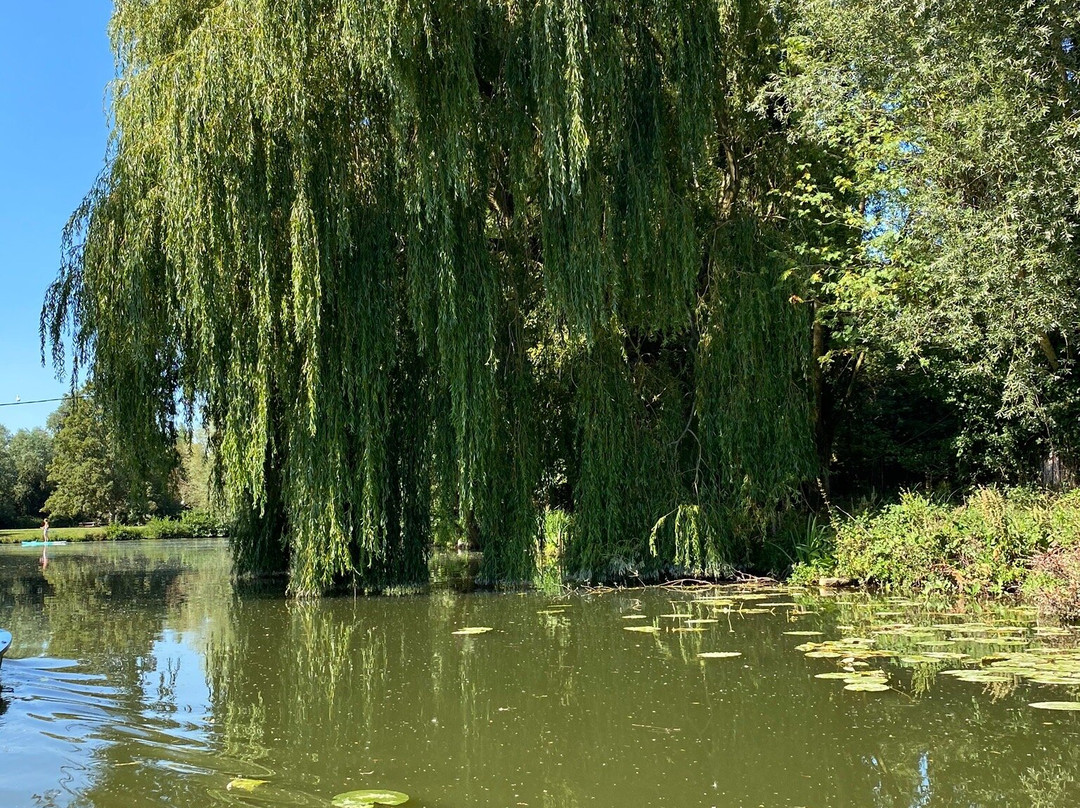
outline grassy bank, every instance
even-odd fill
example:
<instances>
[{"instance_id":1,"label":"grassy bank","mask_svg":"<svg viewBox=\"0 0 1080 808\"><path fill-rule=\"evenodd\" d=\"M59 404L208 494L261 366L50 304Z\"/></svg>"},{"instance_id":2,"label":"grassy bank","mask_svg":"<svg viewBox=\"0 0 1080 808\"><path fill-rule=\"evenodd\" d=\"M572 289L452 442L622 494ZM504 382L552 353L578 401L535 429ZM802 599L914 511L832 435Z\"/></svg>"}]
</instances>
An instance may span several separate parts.
<instances>
[{"instance_id":1,"label":"grassy bank","mask_svg":"<svg viewBox=\"0 0 1080 808\"><path fill-rule=\"evenodd\" d=\"M50 542L57 541L65 541L69 542L93 540L93 534L102 532L100 528L91 528L74 527L50 529ZM24 541L36 541L42 539L41 529L37 528L0 529L0 544L12 544Z\"/></svg>"},{"instance_id":2,"label":"grassy bank","mask_svg":"<svg viewBox=\"0 0 1080 808\"><path fill-rule=\"evenodd\" d=\"M83 541L105 541L151 539L192 538L220 537L226 535L226 529L222 521L202 511L193 510L185 512L178 518L154 518L144 525L109 525L101 527L50 527L50 541L78 542ZM40 527L34 528L0 529L0 545L41 540L42 536Z\"/></svg>"},{"instance_id":3,"label":"grassy bank","mask_svg":"<svg viewBox=\"0 0 1080 808\"><path fill-rule=\"evenodd\" d=\"M1080 619L1080 490L1056 495L1021 489L1012 490L978 489L959 505L939 502L920 494L906 493L897 504L852 516L840 516L833 519L834 536L816 559L797 565L792 578L797 582L808 582L827 577L850 579L872 587L977 596L996 596L1017 593L1037 604L1043 612L1067 619Z\"/></svg>"}]
</instances>

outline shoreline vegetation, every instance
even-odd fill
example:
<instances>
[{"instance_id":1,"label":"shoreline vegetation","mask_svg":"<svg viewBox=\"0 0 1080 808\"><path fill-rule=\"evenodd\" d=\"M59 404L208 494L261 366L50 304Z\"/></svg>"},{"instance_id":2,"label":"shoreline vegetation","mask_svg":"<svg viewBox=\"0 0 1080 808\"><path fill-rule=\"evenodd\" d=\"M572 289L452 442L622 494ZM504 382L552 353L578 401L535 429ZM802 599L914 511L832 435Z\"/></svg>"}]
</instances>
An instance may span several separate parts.
<instances>
[{"instance_id":1,"label":"shoreline vegetation","mask_svg":"<svg viewBox=\"0 0 1080 808\"><path fill-rule=\"evenodd\" d=\"M851 514L834 507L824 522L811 515L802 531L789 531L779 543L768 543L776 552L705 574L625 562L621 575L609 575L603 586L672 586L689 582L717 584L760 581L799 586L845 586L897 594L954 597L957 601L1017 598L1038 608L1041 616L1069 622L1080 620L1080 489L1056 493L1024 488L1003 489L982 486L958 503L916 492L904 492L896 502L866 506ZM190 510L175 518L155 518L143 525L122 525L55 527L50 530L51 542L108 541L227 537L227 524L203 510ZM538 553L535 575L527 586L546 591L588 590L593 582L564 575L561 551L569 517L560 511L550 511L545 518L543 550ZM0 545L40 539L40 527L0 529ZM464 578L478 576L480 552L458 553L468 562L452 576L464 583ZM436 542L434 550L454 551L455 542ZM466 588L487 586L483 580L470 580Z\"/></svg>"},{"instance_id":2,"label":"shoreline vegetation","mask_svg":"<svg viewBox=\"0 0 1080 808\"><path fill-rule=\"evenodd\" d=\"M940 501L921 493L903 492L899 501L853 514L835 513L825 536L818 538L813 555L795 563L789 582L810 585L824 581L844 581L882 591L950 595L960 599L1017 596L1037 607L1042 615L1068 621L1080 620L1080 489L1056 494L1028 489L977 488L959 504Z\"/></svg>"},{"instance_id":3,"label":"shoreline vegetation","mask_svg":"<svg viewBox=\"0 0 1080 808\"><path fill-rule=\"evenodd\" d=\"M78 521L133 522L195 502L174 486L179 450L190 460L189 489L209 481L228 520L237 575L284 576L292 597L425 586L433 545L480 549L480 585L568 584L726 576L738 569L779 571L832 556L877 586L938 587L961 594L1012 592L1069 575L1071 544L1040 521L1057 508L1019 494L974 494L961 509L911 497L862 521L827 514L828 505L915 489L969 491L976 485L1066 484L1080 467L1080 215L1080 62L1074 6L1066 3L909 4L880 0L717 3L465 3L443 6L327 0L291 5L176 0L167 4L118 2L109 27L117 62L107 163L61 234L61 261L40 313L41 346L74 385L46 479L57 485L43 510ZM40 512L18 481L34 440L10 438L6 511L15 515ZM183 448L185 433L202 439L202 452Z\"/></svg>"}]
</instances>

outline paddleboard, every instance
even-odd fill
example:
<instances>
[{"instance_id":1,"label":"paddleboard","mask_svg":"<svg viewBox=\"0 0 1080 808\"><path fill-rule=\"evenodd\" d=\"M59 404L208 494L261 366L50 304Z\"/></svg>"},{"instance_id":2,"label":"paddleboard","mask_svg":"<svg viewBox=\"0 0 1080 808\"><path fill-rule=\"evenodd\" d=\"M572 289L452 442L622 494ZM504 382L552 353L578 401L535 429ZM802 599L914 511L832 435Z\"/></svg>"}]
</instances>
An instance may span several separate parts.
<instances>
[{"instance_id":1,"label":"paddleboard","mask_svg":"<svg viewBox=\"0 0 1080 808\"><path fill-rule=\"evenodd\" d=\"M52 541L46 542L39 540L32 540L30 541L22 541L20 546L28 547L59 546L63 546L67 544L67 541Z\"/></svg>"}]
</instances>

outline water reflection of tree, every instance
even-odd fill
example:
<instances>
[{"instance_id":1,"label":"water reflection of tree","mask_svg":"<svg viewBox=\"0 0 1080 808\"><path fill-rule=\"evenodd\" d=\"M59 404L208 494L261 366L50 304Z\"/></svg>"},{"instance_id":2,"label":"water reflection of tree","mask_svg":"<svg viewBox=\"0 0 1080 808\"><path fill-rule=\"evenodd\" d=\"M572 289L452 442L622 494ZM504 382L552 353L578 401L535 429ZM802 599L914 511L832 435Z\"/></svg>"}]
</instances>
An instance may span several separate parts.
<instances>
[{"instance_id":1,"label":"water reflection of tree","mask_svg":"<svg viewBox=\"0 0 1080 808\"><path fill-rule=\"evenodd\" d=\"M575 598L566 614L547 614L538 596L460 596L440 592L423 598L340 600L288 604L276 599L237 599L226 641L215 644L210 668L220 745L231 754L269 766L284 782L316 782L325 793L375 782L413 792L419 802L488 802L516 782L548 793L521 796L566 806L602 795L607 804L634 799L645 805L669 796L667 782L711 782L715 804L758 804L784 788L798 787L807 804L1004 806L1025 800L1018 777L1031 750L1040 746L1041 722L1011 700L963 699L963 692L932 687L921 697L845 693L838 683L812 679L823 663L803 659L783 620L735 614L707 632L654 636L623 632L622 614L636 608L635 597ZM1044 751L1046 770L1074 765L1077 752L1072 743ZM727 647L742 648L739 660L701 661L698 652ZM497 632L472 638L451 635L457 627L493 624ZM1037 787L1040 764L1028 774Z\"/></svg>"}]
</instances>

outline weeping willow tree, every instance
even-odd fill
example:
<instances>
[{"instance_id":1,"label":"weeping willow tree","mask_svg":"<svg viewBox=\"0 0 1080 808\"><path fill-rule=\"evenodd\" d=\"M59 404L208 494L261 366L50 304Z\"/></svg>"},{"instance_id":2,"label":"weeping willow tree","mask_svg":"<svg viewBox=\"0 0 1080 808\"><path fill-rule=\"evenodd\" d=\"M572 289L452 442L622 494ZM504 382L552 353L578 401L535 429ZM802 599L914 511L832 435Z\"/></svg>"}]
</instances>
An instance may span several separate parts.
<instances>
[{"instance_id":1,"label":"weeping willow tree","mask_svg":"<svg viewBox=\"0 0 1080 808\"><path fill-rule=\"evenodd\" d=\"M344 583L369 591L424 580L434 514L448 514L475 527L488 581L524 580L533 573L543 508L557 504L573 513L565 555L566 572L600 578L643 563L712 571L733 560L738 536L762 530L812 470L805 388L806 322L780 278L785 224L776 188L790 175L791 150L775 118L749 110L779 58L777 22L759 0L118 0L110 29L119 67L113 93L114 132L106 169L68 225L64 264L45 301L41 327L56 361L91 375L106 409L138 439L167 429L178 415L198 418L213 436L216 480L235 519L233 545L240 570L288 571L293 592L310 595Z\"/></svg>"}]
</instances>

